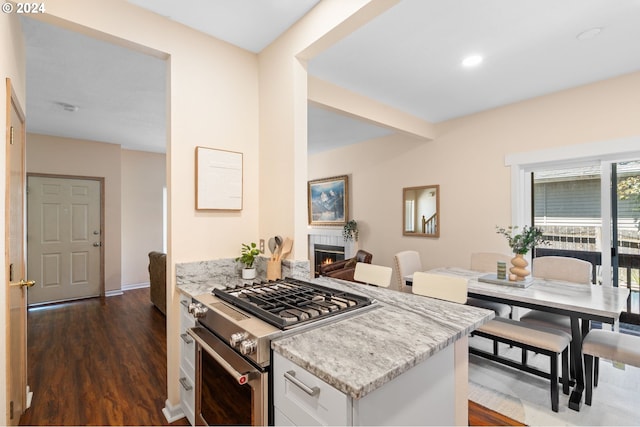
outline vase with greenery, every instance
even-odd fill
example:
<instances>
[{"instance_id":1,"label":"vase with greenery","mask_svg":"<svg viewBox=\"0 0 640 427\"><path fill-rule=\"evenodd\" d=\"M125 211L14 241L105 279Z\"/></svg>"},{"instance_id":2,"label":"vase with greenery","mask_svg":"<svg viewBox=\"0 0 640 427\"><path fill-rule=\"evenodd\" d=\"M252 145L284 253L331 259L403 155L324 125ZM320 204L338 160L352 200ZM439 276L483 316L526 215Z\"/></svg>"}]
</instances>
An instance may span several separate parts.
<instances>
[{"instance_id":1,"label":"vase with greenery","mask_svg":"<svg viewBox=\"0 0 640 427\"><path fill-rule=\"evenodd\" d=\"M506 228L496 226L497 233L506 237L509 245L514 254L520 254L525 255L537 245L548 243L544 238L542 229L538 227L534 227L524 226L521 233L517 233L518 226L509 226Z\"/></svg>"},{"instance_id":2,"label":"vase with greenery","mask_svg":"<svg viewBox=\"0 0 640 427\"><path fill-rule=\"evenodd\" d=\"M254 266L255 259L260 253L255 242L248 244L242 244L241 249L241 255L235 259L236 262L240 262L244 264L242 275L243 279L254 279L256 276L256 270Z\"/></svg>"},{"instance_id":3,"label":"vase with greenery","mask_svg":"<svg viewBox=\"0 0 640 427\"><path fill-rule=\"evenodd\" d=\"M506 237L508 243L515 256L511 261L513 267L509 268L511 273L510 280L523 281L531 273L526 269L528 263L524 256L537 245L549 243L544 239L542 229L537 227L524 226L519 234L517 231L517 226L500 227L496 226L496 232Z\"/></svg>"},{"instance_id":4,"label":"vase with greenery","mask_svg":"<svg viewBox=\"0 0 640 427\"><path fill-rule=\"evenodd\" d=\"M357 224L358 223L354 220L350 220L344 225L342 234L345 241L349 241L353 240L358 241L358 236L359 232Z\"/></svg>"}]
</instances>

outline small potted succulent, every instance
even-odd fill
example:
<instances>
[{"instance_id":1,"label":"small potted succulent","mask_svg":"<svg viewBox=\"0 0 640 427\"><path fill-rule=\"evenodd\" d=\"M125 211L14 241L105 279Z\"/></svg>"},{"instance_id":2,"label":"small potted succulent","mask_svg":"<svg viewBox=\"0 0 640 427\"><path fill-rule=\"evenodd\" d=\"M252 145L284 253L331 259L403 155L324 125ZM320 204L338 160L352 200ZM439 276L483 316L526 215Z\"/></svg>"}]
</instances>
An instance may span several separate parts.
<instances>
[{"instance_id":1,"label":"small potted succulent","mask_svg":"<svg viewBox=\"0 0 640 427\"><path fill-rule=\"evenodd\" d=\"M255 258L260 254L260 252L255 242L248 244L242 244L241 251L241 255L234 260L237 262L241 262L244 266L242 273L242 279L254 279L256 276L256 269L254 265Z\"/></svg>"}]
</instances>

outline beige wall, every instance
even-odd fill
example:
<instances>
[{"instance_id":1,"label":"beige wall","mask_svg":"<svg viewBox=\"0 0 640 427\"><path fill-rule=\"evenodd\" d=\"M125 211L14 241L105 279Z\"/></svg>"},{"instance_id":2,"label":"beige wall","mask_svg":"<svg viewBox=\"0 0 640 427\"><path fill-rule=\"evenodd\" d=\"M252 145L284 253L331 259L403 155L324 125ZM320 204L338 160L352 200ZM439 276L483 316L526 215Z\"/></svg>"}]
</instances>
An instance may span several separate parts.
<instances>
[{"instance_id":1,"label":"beige wall","mask_svg":"<svg viewBox=\"0 0 640 427\"><path fill-rule=\"evenodd\" d=\"M166 185L166 156L162 154L128 150L121 150L122 189L121 194L122 206L122 283L123 287L149 282L148 263L148 252L153 251L163 251L163 191Z\"/></svg>"},{"instance_id":2,"label":"beige wall","mask_svg":"<svg viewBox=\"0 0 640 427\"><path fill-rule=\"evenodd\" d=\"M392 136L314 155L308 158L309 180L348 173L351 180L351 217L357 220L362 229L360 247L374 253L373 263L393 266L393 254L401 250L412 249L419 251L425 268L444 266L468 267L471 253L477 251L510 252L503 238L495 233L495 225L509 225L511 221L511 199L510 168L505 166L505 155L561 146L619 139L640 134L640 100L635 94L640 93L640 72L438 124L435 141L421 142L404 137ZM441 192L441 233L438 239L402 236L402 187L439 184Z\"/></svg>"},{"instance_id":3,"label":"beige wall","mask_svg":"<svg viewBox=\"0 0 640 427\"><path fill-rule=\"evenodd\" d=\"M121 231L121 172L120 145L34 134L27 134L27 172L58 175L104 178L104 241L104 258L105 292L120 291L122 282L121 265L121 250L122 246Z\"/></svg>"},{"instance_id":4,"label":"beige wall","mask_svg":"<svg viewBox=\"0 0 640 427\"><path fill-rule=\"evenodd\" d=\"M2 96L0 103L0 129L1 141L5 144L7 110L6 105L7 93L5 79L10 78L14 91L22 109L26 111L26 98L25 85L26 75L24 42L18 15L1 13L0 18L0 67L1 87L0 92ZM7 309L7 292L3 290L0 295L0 324L4 325L0 329L0 354L0 416L3 423L7 418L8 412L6 394L7 381L6 358L7 339L6 320L8 316ZM0 174L0 187L5 195L6 183L5 169L6 159L6 149L0 149L0 163L4 171ZM0 227L0 253L5 253L5 227ZM4 278L3 284L7 282L7 273L4 261L0 265L0 277ZM5 196L0 198L0 211L5 212Z\"/></svg>"}]
</instances>

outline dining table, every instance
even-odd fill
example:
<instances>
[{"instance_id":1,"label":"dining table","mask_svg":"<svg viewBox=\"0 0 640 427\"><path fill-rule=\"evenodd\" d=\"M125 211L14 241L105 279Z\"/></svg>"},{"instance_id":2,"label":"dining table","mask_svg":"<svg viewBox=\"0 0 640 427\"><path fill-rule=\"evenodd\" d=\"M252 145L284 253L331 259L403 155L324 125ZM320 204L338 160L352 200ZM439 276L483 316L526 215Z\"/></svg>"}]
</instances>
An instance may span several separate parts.
<instances>
[{"instance_id":1,"label":"dining table","mask_svg":"<svg viewBox=\"0 0 640 427\"><path fill-rule=\"evenodd\" d=\"M582 396L585 386L585 377L582 353L582 339L590 329L592 321L613 325L617 325L621 313L625 308L629 293L627 288L588 284L582 284L532 277L528 279L526 286L516 283L510 284L494 283L482 281L482 277L487 277L487 273L452 267L445 267L427 270L431 273L468 278L468 296L507 304L520 307L565 315L571 319L571 353L575 368L575 384L569 399L569 407L579 412L582 402ZM412 284L412 274L404 277L408 286Z\"/></svg>"}]
</instances>

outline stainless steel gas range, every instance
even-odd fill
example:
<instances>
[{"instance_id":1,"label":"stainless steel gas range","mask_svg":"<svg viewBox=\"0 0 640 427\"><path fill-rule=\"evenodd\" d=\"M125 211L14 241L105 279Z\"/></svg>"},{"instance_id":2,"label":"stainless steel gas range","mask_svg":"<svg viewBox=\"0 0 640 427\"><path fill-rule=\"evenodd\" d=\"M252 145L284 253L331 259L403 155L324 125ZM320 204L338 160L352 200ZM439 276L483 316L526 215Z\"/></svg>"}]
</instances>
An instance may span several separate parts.
<instances>
[{"instance_id":1,"label":"stainless steel gas range","mask_svg":"<svg viewBox=\"0 0 640 427\"><path fill-rule=\"evenodd\" d=\"M263 425L272 424L270 383L271 341L275 338L333 321L374 306L375 301L367 297L295 279L287 278L276 281L253 283L222 289L214 289L212 294L198 296L189 307L190 313L197 319L196 326L187 332L196 340L196 423L202 425Z\"/></svg>"}]
</instances>

